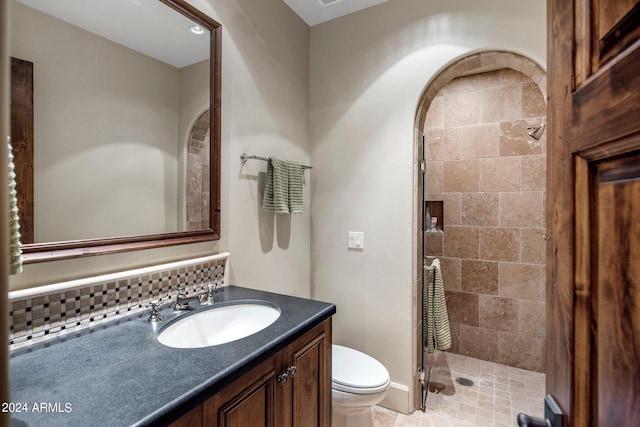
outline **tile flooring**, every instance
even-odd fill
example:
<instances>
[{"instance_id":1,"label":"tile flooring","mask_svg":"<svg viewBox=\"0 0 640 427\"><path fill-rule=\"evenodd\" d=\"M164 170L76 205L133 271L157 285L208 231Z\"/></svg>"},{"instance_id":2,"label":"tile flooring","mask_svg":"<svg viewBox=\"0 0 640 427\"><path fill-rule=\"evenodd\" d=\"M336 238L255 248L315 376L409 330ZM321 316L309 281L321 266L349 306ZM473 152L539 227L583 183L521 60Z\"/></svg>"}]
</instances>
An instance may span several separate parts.
<instances>
[{"instance_id":1,"label":"tile flooring","mask_svg":"<svg viewBox=\"0 0 640 427\"><path fill-rule=\"evenodd\" d=\"M427 398L426 412L419 411L406 415L377 406L373 409L374 427L497 427L516 426L517 413L523 412L538 417L543 417L543 403L545 388L545 377L543 373L534 372L454 354L438 352L433 360L430 378L430 391ZM459 376L474 381L474 386L460 385L455 381Z\"/></svg>"}]
</instances>

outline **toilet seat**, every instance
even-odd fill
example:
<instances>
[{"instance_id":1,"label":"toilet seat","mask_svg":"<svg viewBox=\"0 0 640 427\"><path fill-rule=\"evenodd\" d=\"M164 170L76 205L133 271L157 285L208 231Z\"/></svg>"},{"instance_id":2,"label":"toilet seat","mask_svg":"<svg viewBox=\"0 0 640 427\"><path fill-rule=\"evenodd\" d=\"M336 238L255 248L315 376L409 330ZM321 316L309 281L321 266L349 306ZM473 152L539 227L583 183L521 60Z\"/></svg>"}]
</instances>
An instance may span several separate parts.
<instances>
[{"instance_id":1,"label":"toilet seat","mask_svg":"<svg viewBox=\"0 0 640 427\"><path fill-rule=\"evenodd\" d=\"M383 392L389 387L390 379L387 369L377 360L366 354L351 348L338 345L332 345L332 389L355 394L373 394Z\"/></svg>"}]
</instances>

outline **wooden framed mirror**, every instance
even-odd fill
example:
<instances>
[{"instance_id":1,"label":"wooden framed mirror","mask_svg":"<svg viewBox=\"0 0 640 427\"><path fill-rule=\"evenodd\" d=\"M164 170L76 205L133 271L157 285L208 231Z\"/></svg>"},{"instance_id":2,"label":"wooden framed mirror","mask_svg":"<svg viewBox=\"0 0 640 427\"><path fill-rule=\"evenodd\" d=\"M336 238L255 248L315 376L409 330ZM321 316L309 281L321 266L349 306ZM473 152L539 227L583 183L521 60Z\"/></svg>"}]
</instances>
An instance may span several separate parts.
<instances>
[{"instance_id":1,"label":"wooden framed mirror","mask_svg":"<svg viewBox=\"0 0 640 427\"><path fill-rule=\"evenodd\" d=\"M18 191L27 193L19 198L19 205L32 203L33 215L25 215L23 230L32 230L32 240L23 245L24 264L216 240L220 238L221 25L184 0L68 0L64 11L48 11L61 3L38 0L14 0L12 7L12 33L11 56L31 62L33 70L31 95L33 128L25 130L25 112L15 112L14 96L15 82L12 77L12 142L18 174ZM20 171L32 172L32 184L28 178L20 178ZM193 57L188 57L192 47L181 44L183 38L194 47ZM123 82L125 86L109 86L114 82ZM20 83L18 92L28 93ZM124 42L118 38L128 34ZM97 124L88 125L96 117Z\"/></svg>"}]
</instances>

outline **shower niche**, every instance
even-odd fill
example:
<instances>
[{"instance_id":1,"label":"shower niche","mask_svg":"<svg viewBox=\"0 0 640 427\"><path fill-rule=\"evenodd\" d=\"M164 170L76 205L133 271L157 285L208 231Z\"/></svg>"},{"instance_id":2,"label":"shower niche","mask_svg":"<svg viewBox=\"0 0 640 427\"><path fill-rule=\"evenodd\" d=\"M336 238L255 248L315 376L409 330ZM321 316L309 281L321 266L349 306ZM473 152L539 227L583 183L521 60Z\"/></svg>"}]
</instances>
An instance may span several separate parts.
<instances>
[{"instance_id":1,"label":"shower niche","mask_svg":"<svg viewBox=\"0 0 640 427\"><path fill-rule=\"evenodd\" d=\"M443 201L424 201L424 209L423 230L426 232L443 232L444 228L443 217L444 219L444 212Z\"/></svg>"}]
</instances>

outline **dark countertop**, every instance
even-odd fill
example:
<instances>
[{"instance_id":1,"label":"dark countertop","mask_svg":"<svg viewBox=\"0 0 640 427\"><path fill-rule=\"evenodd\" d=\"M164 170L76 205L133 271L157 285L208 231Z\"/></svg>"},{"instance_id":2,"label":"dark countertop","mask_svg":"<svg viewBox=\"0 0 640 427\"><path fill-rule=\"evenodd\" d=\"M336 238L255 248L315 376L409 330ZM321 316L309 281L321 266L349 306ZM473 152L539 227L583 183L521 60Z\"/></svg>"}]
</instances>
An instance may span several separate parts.
<instances>
[{"instance_id":1,"label":"dark countertop","mask_svg":"<svg viewBox=\"0 0 640 427\"><path fill-rule=\"evenodd\" d=\"M213 394L336 312L335 305L327 303L233 286L219 289L216 295L218 303L248 299L268 301L277 305L282 313L272 325L257 333L233 342L206 348L192 349L169 348L157 342L156 331L175 316L171 301L160 310L165 320L156 323L147 322L148 312L128 316L55 339L12 351L10 357L11 401L24 411L12 413L12 426L136 426L167 425L197 406ZM199 303L192 301L190 305L197 307Z\"/></svg>"}]
</instances>

